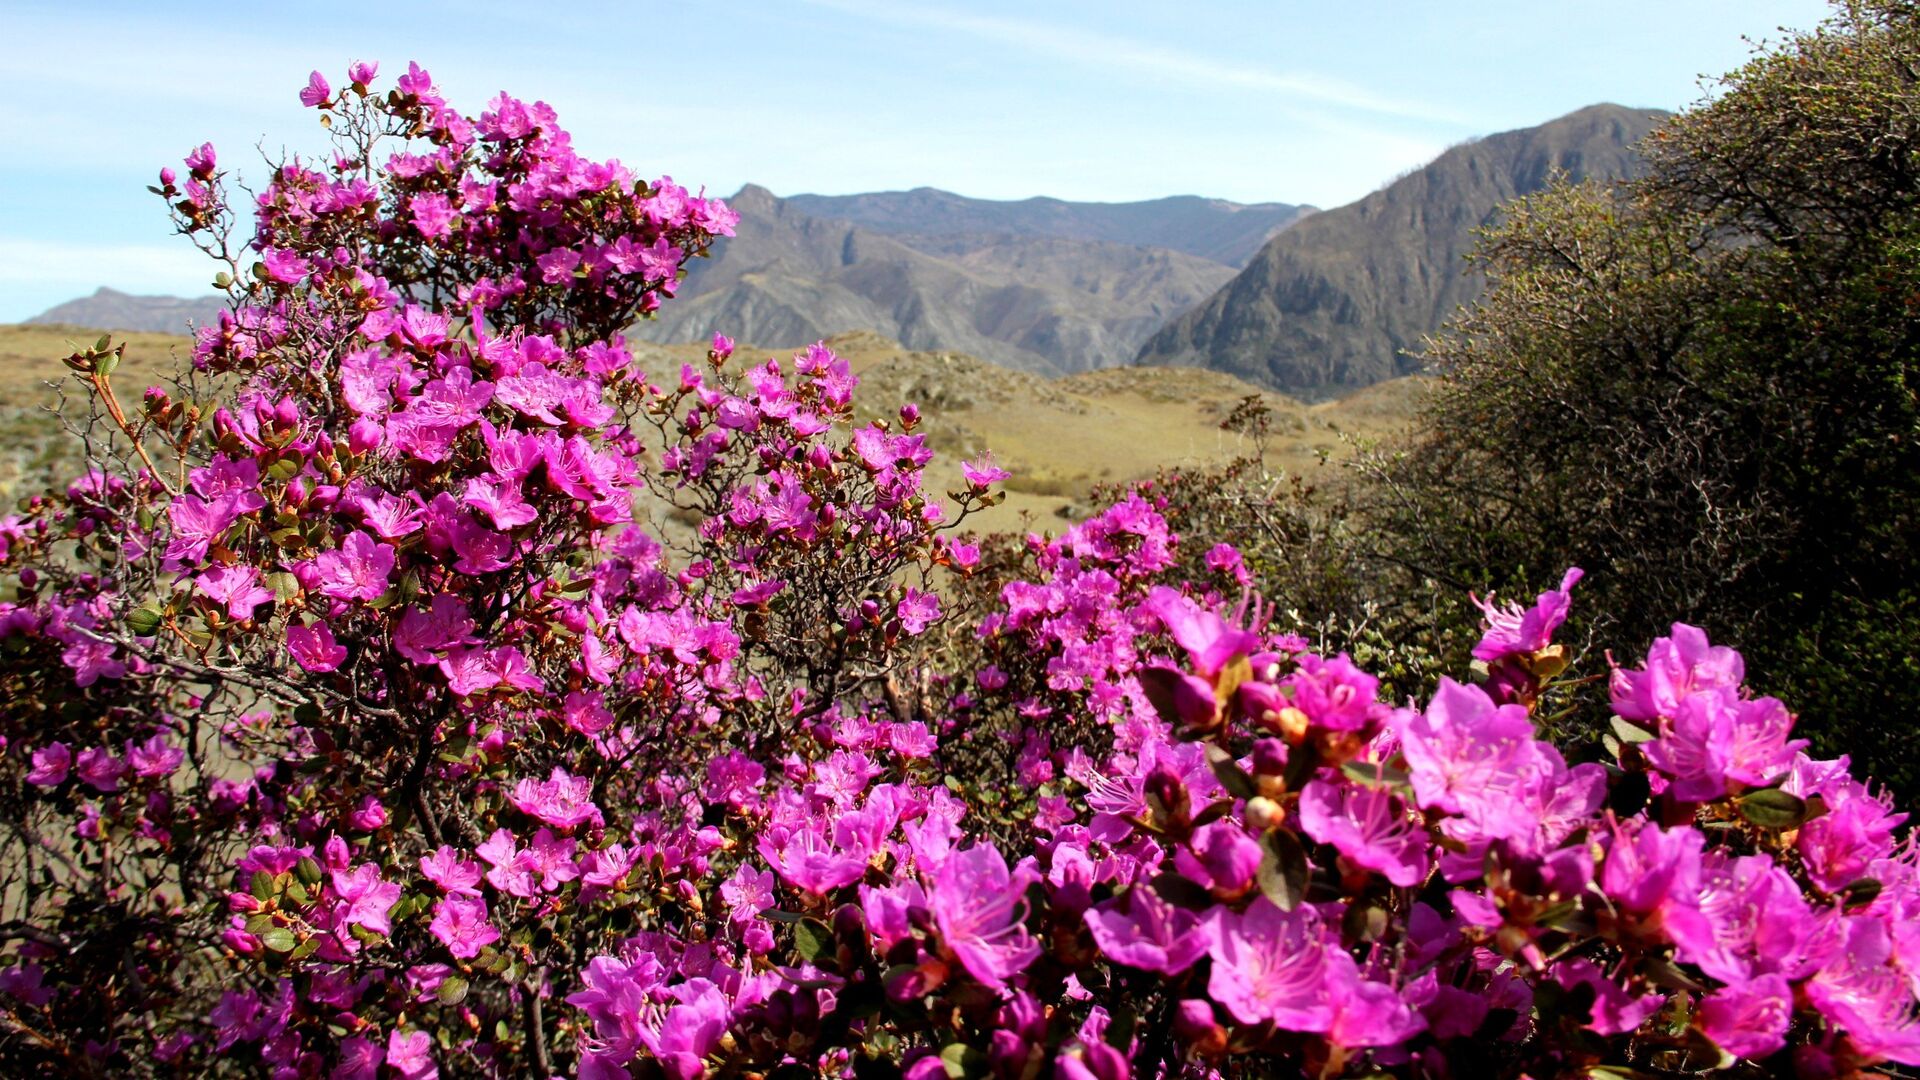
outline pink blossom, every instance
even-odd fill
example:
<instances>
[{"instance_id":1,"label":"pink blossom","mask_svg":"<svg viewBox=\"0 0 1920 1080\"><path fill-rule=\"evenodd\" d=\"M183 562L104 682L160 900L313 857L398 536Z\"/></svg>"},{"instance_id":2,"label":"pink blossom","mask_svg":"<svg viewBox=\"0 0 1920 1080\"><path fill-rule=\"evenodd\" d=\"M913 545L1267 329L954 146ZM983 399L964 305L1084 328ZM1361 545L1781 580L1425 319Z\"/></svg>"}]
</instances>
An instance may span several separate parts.
<instances>
[{"instance_id":1,"label":"pink blossom","mask_svg":"<svg viewBox=\"0 0 1920 1080\"><path fill-rule=\"evenodd\" d=\"M396 560L395 550L364 531L356 530L348 535L337 550L324 552L317 556L313 564L318 580L318 591L323 595L339 599L369 601L376 599L386 591Z\"/></svg>"},{"instance_id":2,"label":"pink blossom","mask_svg":"<svg viewBox=\"0 0 1920 1080\"><path fill-rule=\"evenodd\" d=\"M362 926L384 935L392 933L389 912L400 898L403 890L399 884L383 880L378 867L368 862L347 871L334 870L330 879L335 894L344 905L340 918L345 923Z\"/></svg>"},{"instance_id":3,"label":"pink blossom","mask_svg":"<svg viewBox=\"0 0 1920 1080\"><path fill-rule=\"evenodd\" d=\"M1769 974L1744 984L1724 987L1702 998L1696 1013L1702 1033L1728 1053L1743 1059L1760 1061L1782 1048L1793 1011L1791 987L1785 978L1777 974Z\"/></svg>"},{"instance_id":4,"label":"pink blossom","mask_svg":"<svg viewBox=\"0 0 1920 1080\"><path fill-rule=\"evenodd\" d=\"M398 1074L400 1080L437 1080L439 1073L432 1055L432 1038L428 1032L420 1030L403 1031L397 1028L390 1033L386 1050L386 1064Z\"/></svg>"},{"instance_id":5,"label":"pink blossom","mask_svg":"<svg viewBox=\"0 0 1920 1080\"><path fill-rule=\"evenodd\" d=\"M347 649L336 642L330 629L323 623L311 625L291 624L285 629L288 651L304 670L313 673L324 673L336 670L347 655Z\"/></svg>"},{"instance_id":6,"label":"pink blossom","mask_svg":"<svg viewBox=\"0 0 1920 1080\"><path fill-rule=\"evenodd\" d=\"M115 757L110 749L102 747L93 747L81 751L74 765L74 774L85 783L99 792L108 793L119 790L120 779L128 770L126 763Z\"/></svg>"},{"instance_id":7,"label":"pink blossom","mask_svg":"<svg viewBox=\"0 0 1920 1080\"><path fill-rule=\"evenodd\" d=\"M1024 864L1010 872L1000 851L989 843L954 853L940 864L928 884L928 903L942 940L974 978L991 989L1004 989L1007 980L1028 967L1042 951L1023 926L1026 888L1037 879L1037 874Z\"/></svg>"},{"instance_id":8,"label":"pink blossom","mask_svg":"<svg viewBox=\"0 0 1920 1080\"><path fill-rule=\"evenodd\" d=\"M199 575L196 581L201 592L222 605L230 617L237 620L251 619L257 606L274 602L275 592L261 585L258 571L250 566L236 565L209 570Z\"/></svg>"},{"instance_id":9,"label":"pink blossom","mask_svg":"<svg viewBox=\"0 0 1920 1080\"><path fill-rule=\"evenodd\" d=\"M898 605L897 612L903 630L910 635L918 635L925 632L940 616L940 604L937 596L909 588Z\"/></svg>"},{"instance_id":10,"label":"pink blossom","mask_svg":"<svg viewBox=\"0 0 1920 1080\"><path fill-rule=\"evenodd\" d=\"M1350 784L1337 785L1316 778L1302 790L1299 807L1301 828L1316 841L1331 844L1355 864L1377 871L1398 887L1414 887L1425 878L1429 868L1428 848L1430 840L1421 824L1399 797L1386 790Z\"/></svg>"},{"instance_id":11,"label":"pink blossom","mask_svg":"<svg viewBox=\"0 0 1920 1080\"><path fill-rule=\"evenodd\" d=\"M1213 998L1244 1024L1271 1022L1283 1029L1306 1032L1325 1032L1333 1021L1334 1007L1326 945L1320 919L1308 905L1285 913L1262 895L1243 914L1221 909L1214 917L1214 939L1209 949L1213 962L1208 989Z\"/></svg>"},{"instance_id":12,"label":"pink blossom","mask_svg":"<svg viewBox=\"0 0 1920 1080\"><path fill-rule=\"evenodd\" d=\"M446 897L436 903L429 929L435 937L448 947L456 959L472 959L486 946L500 939L500 933L488 920L488 909L484 900L464 897Z\"/></svg>"},{"instance_id":13,"label":"pink blossom","mask_svg":"<svg viewBox=\"0 0 1920 1080\"><path fill-rule=\"evenodd\" d=\"M1486 618L1486 632L1471 652L1473 656L1490 664L1509 656L1530 654L1540 651L1550 644L1553 633L1565 620L1570 608L1570 590L1585 573L1576 567L1566 571L1558 589L1541 593L1532 607L1524 610L1516 603L1503 609L1496 608L1491 593L1484 601L1476 599Z\"/></svg>"},{"instance_id":14,"label":"pink blossom","mask_svg":"<svg viewBox=\"0 0 1920 1080\"><path fill-rule=\"evenodd\" d=\"M32 767L26 777L28 783L43 787L56 787L66 779L72 762L72 755L68 746L61 742L53 742L47 746L34 751L31 756Z\"/></svg>"},{"instance_id":15,"label":"pink blossom","mask_svg":"<svg viewBox=\"0 0 1920 1080\"><path fill-rule=\"evenodd\" d=\"M591 781L585 777L575 776L556 765L547 781L538 781L528 778L522 779L515 786L509 799L523 812L556 827L567 828L589 823L599 825L603 821L600 809L593 801Z\"/></svg>"},{"instance_id":16,"label":"pink blossom","mask_svg":"<svg viewBox=\"0 0 1920 1080\"><path fill-rule=\"evenodd\" d=\"M300 103L308 107L320 107L328 104L332 92L329 84L318 70L311 72L307 85L298 93Z\"/></svg>"},{"instance_id":17,"label":"pink blossom","mask_svg":"<svg viewBox=\"0 0 1920 1080\"><path fill-rule=\"evenodd\" d=\"M1194 912L1172 906L1149 887L1137 884L1121 897L1088 909L1084 919L1096 945L1111 959L1130 966L1167 975L1179 975L1210 950L1211 932Z\"/></svg>"},{"instance_id":18,"label":"pink blossom","mask_svg":"<svg viewBox=\"0 0 1920 1080\"><path fill-rule=\"evenodd\" d=\"M448 895L476 897L482 895L476 887L482 876L480 864L460 858L458 852L451 847L443 845L419 861L421 873Z\"/></svg>"}]
</instances>

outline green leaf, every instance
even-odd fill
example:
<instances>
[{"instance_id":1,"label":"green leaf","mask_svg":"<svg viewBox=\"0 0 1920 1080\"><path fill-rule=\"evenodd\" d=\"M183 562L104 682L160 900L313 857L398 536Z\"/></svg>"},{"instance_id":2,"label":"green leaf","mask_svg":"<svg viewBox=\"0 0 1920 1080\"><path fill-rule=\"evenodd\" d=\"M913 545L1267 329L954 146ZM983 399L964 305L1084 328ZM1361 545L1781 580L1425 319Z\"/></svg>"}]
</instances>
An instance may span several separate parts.
<instances>
[{"instance_id":1,"label":"green leaf","mask_svg":"<svg viewBox=\"0 0 1920 1080\"><path fill-rule=\"evenodd\" d=\"M291 930L285 927L276 927L261 935L260 940L265 947L275 952L284 953L292 952L300 943Z\"/></svg>"},{"instance_id":2,"label":"green leaf","mask_svg":"<svg viewBox=\"0 0 1920 1080\"><path fill-rule=\"evenodd\" d=\"M453 1006L458 1005L466 999L469 989L467 980L457 975L448 975L439 985L436 990L436 998L442 1005Z\"/></svg>"},{"instance_id":3,"label":"green leaf","mask_svg":"<svg viewBox=\"0 0 1920 1080\"><path fill-rule=\"evenodd\" d=\"M107 353L96 360L94 364L94 371L101 377L109 376L116 370L121 358L117 353Z\"/></svg>"},{"instance_id":4,"label":"green leaf","mask_svg":"<svg viewBox=\"0 0 1920 1080\"><path fill-rule=\"evenodd\" d=\"M1611 730L1625 744L1638 744L1651 741L1656 738L1655 734L1617 715L1609 719Z\"/></svg>"},{"instance_id":5,"label":"green leaf","mask_svg":"<svg viewBox=\"0 0 1920 1080\"><path fill-rule=\"evenodd\" d=\"M1351 779L1368 787L1405 788L1411 785L1411 777L1408 772L1382 763L1369 763L1350 761L1342 765L1342 772Z\"/></svg>"},{"instance_id":6,"label":"green leaf","mask_svg":"<svg viewBox=\"0 0 1920 1080\"><path fill-rule=\"evenodd\" d=\"M794 924L795 942L796 948L802 958L810 962L816 961L823 955L830 954L833 948L833 938L831 930L824 922L810 918L804 918Z\"/></svg>"},{"instance_id":7,"label":"green leaf","mask_svg":"<svg viewBox=\"0 0 1920 1080\"><path fill-rule=\"evenodd\" d=\"M1208 891L1197 883L1176 872L1169 871L1156 875L1148 885L1161 899L1177 907L1195 911L1207 911L1216 905L1214 899Z\"/></svg>"},{"instance_id":8,"label":"green leaf","mask_svg":"<svg viewBox=\"0 0 1920 1080\"><path fill-rule=\"evenodd\" d=\"M1305 850L1291 832L1284 829L1272 829L1261 837L1262 858L1256 876L1263 895L1284 911L1292 911L1304 901L1311 874L1311 866Z\"/></svg>"},{"instance_id":9,"label":"green leaf","mask_svg":"<svg viewBox=\"0 0 1920 1080\"><path fill-rule=\"evenodd\" d=\"M128 614L126 621L128 629L135 637L151 637L157 632L164 618L164 613L157 602L150 601Z\"/></svg>"},{"instance_id":10,"label":"green leaf","mask_svg":"<svg viewBox=\"0 0 1920 1080\"><path fill-rule=\"evenodd\" d=\"M1668 990L1701 993L1707 988L1669 960L1662 958L1648 958L1640 964L1640 973L1655 985Z\"/></svg>"},{"instance_id":11,"label":"green leaf","mask_svg":"<svg viewBox=\"0 0 1920 1080\"><path fill-rule=\"evenodd\" d=\"M1796 827L1809 818L1807 803L1798 797L1777 788L1767 788L1746 793L1735 800L1735 805L1742 817L1753 824L1767 829L1786 829Z\"/></svg>"},{"instance_id":12,"label":"green leaf","mask_svg":"<svg viewBox=\"0 0 1920 1080\"><path fill-rule=\"evenodd\" d=\"M273 590L276 600L283 602L291 600L301 592L300 582L292 573L284 571L276 571L265 575L263 579L265 586Z\"/></svg>"},{"instance_id":13,"label":"green leaf","mask_svg":"<svg viewBox=\"0 0 1920 1080\"><path fill-rule=\"evenodd\" d=\"M1258 792L1253 780L1237 763L1229 751L1217 745L1209 744L1206 749L1207 760L1214 774L1224 788L1237 799L1253 798Z\"/></svg>"},{"instance_id":14,"label":"green leaf","mask_svg":"<svg viewBox=\"0 0 1920 1080\"><path fill-rule=\"evenodd\" d=\"M945 1068L946 1074L951 1080L962 1080L983 1075L986 1070L986 1056L979 1050L963 1043L951 1043L941 1051L940 1058Z\"/></svg>"},{"instance_id":15,"label":"green leaf","mask_svg":"<svg viewBox=\"0 0 1920 1080\"><path fill-rule=\"evenodd\" d=\"M275 876L263 869L254 872L250 880L250 892L255 899L264 902L273 898L278 890Z\"/></svg>"},{"instance_id":16,"label":"green leaf","mask_svg":"<svg viewBox=\"0 0 1920 1080\"><path fill-rule=\"evenodd\" d=\"M268 467L267 472L268 479L283 483L291 480L299 474L303 464L296 455L280 458Z\"/></svg>"},{"instance_id":17,"label":"green leaf","mask_svg":"<svg viewBox=\"0 0 1920 1080\"><path fill-rule=\"evenodd\" d=\"M1882 882L1874 878L1861 878L1847 885L1841 892L1845 906L1850 908L1869 904L1880 895L1884 887Z\"/></svg>"}]
</instances>

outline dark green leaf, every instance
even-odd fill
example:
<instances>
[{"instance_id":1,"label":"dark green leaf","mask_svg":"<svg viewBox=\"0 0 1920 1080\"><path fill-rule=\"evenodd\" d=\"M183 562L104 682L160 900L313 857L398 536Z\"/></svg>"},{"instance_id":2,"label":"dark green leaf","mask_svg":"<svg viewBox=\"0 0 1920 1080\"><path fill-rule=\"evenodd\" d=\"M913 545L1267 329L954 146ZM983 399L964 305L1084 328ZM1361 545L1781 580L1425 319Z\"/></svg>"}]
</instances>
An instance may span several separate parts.
<instances>
[{"instance_id":1,"label":"dark green leaf","mask_svg":"<svg viewBox=\"0 0 1920 1080\"><path fill-rule=\"evenodd\" d=\"M466 999L469 989L468 981L457 975L448 975L439 985L436 991L436 998L442 1005L453 1006L458 1005Z\"/></svg>"},{"instance_id":2,"label":"dark green leaf","mask_svg":"<svg viewBox=\"0 0 1920 1080\"><path fill-rule=\"evenodd\" d=\"M151 637L157 632L164 618L163 612L157 602L150 601L128 614L126 621L128 630L136 637Z\"/></svg>"},{"instance_id":3,"label":"dark green leaf","mask_svg":"<svg viewBox=\"0 0 1920 1080\"><path fill-rule=\"evenodd\" d=\"M796 948L802 958L810 962L815 962L822 956L832 953L833 939L831 930L825 923L813 918L804 918L794 924Z\"/></svg>"},{"instance_id":4,"label":"dark green leaf","mask_svg":"<svg viewBox=\"0 0 1920 1080\"><path fill-rule=\"evenodd\" d=\"M1258 793L1253 780L1236 762L1230 752L1217 745L1209 744L1206 749L1207 758L1214 774L1225 789L1236 798L1244 799L1253 797Z\"/></svg>"},{"instance_id":5,"label":"dark green leaf","mask_svg":"<svg viewBox=\"0 0 1920 1080\"><path fill-rule=\"evenodd\" d=\"M1292 911L1304 900L1311 873L1311 867L1305 850L1291 832L1284 829L1272 829L1261 838L1262 857L1257 874L1258 883L1264 895L1282 910Z\"/></svg>"},{"instance_id":6,"label":"dark green leaf","mask_svg":"<svg viewBox=\"0 0 1920 1080\"><path fill-rule=\"evenodd\" d=\"M945 1068L946 1074L951 1080L962 1080L983 1075L986 1070L986 1057L981 1051L963 1043L948 1044L941 1052L940 1058Z\"/></svg>"},{"instance_id":7,"label":"dark green leaf","mask_svg":"<svg viewBox=\"0 0 1920 1080\"><path fill-rule=\"evenodd\" d=\"M265 947L275 952L284 953L290 952L296 948L299 943L292 931L285 927L276 927L259 936L262 943Z\"/></svg>"},{"instance_id":8,"label":"dark green leaf","mask_svg":"<svg viewBox=\"0 0 1920 1080\"><path fill-rule=\"evenodd\" d=\"M1761 828L1784 829L1796 827L1809 818L1807 804L1800 798L1777 788L1769 788L1749 792L1737 798L1734 803L1742 817Z\"/></svg>"},{"instance_id":9,"label":"dark green leaf","mask_svg":"<svg viewBox=\"0 0 1920 1080\"><path fill-rule=\"evenodd\" d=\"M1610 718L1610 728L1622 742L1628 744L1638 744L1648 742L1656 738L1655 734L1618 716Z\"/></svg>"}]
</instances>

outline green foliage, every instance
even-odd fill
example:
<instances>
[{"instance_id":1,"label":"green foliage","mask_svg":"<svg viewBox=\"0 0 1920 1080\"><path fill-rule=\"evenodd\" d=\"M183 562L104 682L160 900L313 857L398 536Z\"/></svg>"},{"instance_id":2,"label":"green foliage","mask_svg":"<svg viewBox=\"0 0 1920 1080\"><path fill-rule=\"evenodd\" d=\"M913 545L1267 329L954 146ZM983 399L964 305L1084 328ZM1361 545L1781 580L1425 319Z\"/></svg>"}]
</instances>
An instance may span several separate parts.
<instances>
[{"instance_id":1,"label":"green foliage","mask_svg":"<svg viewBox=\"0 0 1920 1080\"><path fill-rule=\"evenodd\" d=\"M1418 446L1381 461L1377 517L1387 555L1438 579L1522 593L1572 564L1588 569L1578 607L1611 613L1597 640L1617 650L1659 633L1676 617L1738 646L1783 689L1791 681L1819 751L1853 753L1857 766L1911 795L1920 775L1911 741L1885 735L1920 712L1920 623L1910 582L1920 521L1920 21L1910 4L1860 4L1727 76L1723 93L1676 118L1647 141L1648 174L1618 187L1564 185L1514 205L1477 256L1492 279L1488 295L1428 347L1443 379Z\"/></svg>"}]
</instances>

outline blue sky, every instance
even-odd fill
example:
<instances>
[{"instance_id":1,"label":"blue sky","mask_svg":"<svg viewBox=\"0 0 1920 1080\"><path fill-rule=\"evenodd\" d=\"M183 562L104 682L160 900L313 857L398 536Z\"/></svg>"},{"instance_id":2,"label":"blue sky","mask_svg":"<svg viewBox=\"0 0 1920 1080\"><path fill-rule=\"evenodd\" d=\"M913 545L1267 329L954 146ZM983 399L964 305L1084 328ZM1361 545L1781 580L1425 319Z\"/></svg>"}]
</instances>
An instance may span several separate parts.
<instances>
[{"instance_id":1,"label":"blue sky","mask_svg":"<svg viewBox=\"0 0 1920 1080\"><path fill-rule=\"evenodd\" d=\"M713 0L667 4L412 0L342 7L254 4L222 8L218 22L178 5L10 1L0 6L0 270L0 322L18 320L103 284L133 292L198 293L211 270L167 230L158 201L144 190L158 168L210 138L224 162L248 159L253 148L318 149L320 131L294 96L313 67L339 85L349 59L380 59L386 79L418 58L455 104L475 113L499 89L552 102L583 151L725 194L754 181L782 194L855 192L931 185L979 197L1126 200L1190 193L1234 199L1336 205L1358 198L1463 138L1538 123L1595 101L1675 109L1701 97L1700 77L1735 67L1780 26L1811 27L1828 9L1820 0L1545 0L1361 0L1337 5L1318 0L1057 0Z\"/></svg>"}]
</instances>

